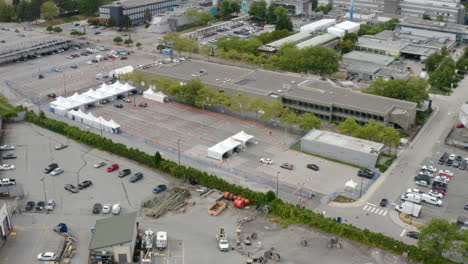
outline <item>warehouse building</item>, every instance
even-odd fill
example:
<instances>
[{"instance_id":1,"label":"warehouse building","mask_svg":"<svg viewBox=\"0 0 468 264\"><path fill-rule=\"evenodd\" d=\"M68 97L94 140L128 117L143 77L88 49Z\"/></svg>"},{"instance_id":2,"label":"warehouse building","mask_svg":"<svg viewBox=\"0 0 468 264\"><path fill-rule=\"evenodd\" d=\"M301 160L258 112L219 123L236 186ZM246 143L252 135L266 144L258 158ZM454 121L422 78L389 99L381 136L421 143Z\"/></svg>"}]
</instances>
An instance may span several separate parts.
<instances>
[{"instance_id":1,"label":"warehouse building","mask_svg":"<svg viewBox=\"0 0 468 264\"><path fill-rule=\"evenodd\" d=\"M464 44L468 43L468 29L465 25L446 22L441 22L426 20L419 18L411 17L407 17L400 20L400 21L397 25L396 30L403 32L407 32L408 34L415 35L430 37L436 36L439 38L443 37L452 40L454 40L458 43Z\"/></svg>"},{"instance_id":2,"label":"warehouse building","mask_svg":"<svg viewBox=\"0 0 468 264\"><path fill-rule=\"evenodd\" d=\"M294 110L299 114L308 112L313 113L320 118L327 121L340 122L348 118L352 118L362 125L373 119L382 124L398 128L409 129L415 122L417 104L410 102L372 95L358 92L341 86L336 82L319 80L305 77L291 73L283 73L261 70L255 70L192 60L183 63L162 65L141 70L149 78L164 76L177 81L187 82L194 78L198 78L204 83L219 92L224 92L235 95L240 92L252 98L261 98L268 103L279 99L284 105Z\"/></svg>"},{"instance_id":3,"label":"warehouse building","mask_svg":"<svg viewBox=\"0 0 468 264\"><path fill-rule=\"evenodd\" d=\"M301 149L302 151L345 162L368 168L374 169L380 152L384 149L384 144L335 133L321 130L313 130L301 139Z\"/></svg>"},{"instance_id":4,"label":"warehouse building","mask_svg":"<svg viewBox=\"0 0 468 264\"><path fill-rule=\"evenodd\" d=\"M123 16L128 15L133 25L136 25L144 23L144 18L145 10L149 9L153 16L173 9L176 4L176 0L133 0L131 1L126 1L116 2L109 4L103 5L99 7L100 18L105 19L113 18L117 25L120 24Z\"/></svg>"},{"instance_id":5,"label":"warehouse building","mask_svg":"<svg viewBox=\"0 0 468 264\"><path fill-rule=\"evenodd\" d=\"M104 260L113 262L104 262L107 263L133 263L133 249L134 251L137 235L137 225L136 220L137 212L119 215L97 220L94 229L89 247L90 257L90 263L99 263Z\"/></svg>"},{"instance_id":6,"label":"warehouse building","mask_svg":"<svg viewBox=\"0 0 468 264\"><path fill-rule=\"evenodd\" d=\"M9 234L11 229L11 223L10 216L8 212L6 203L2 202L0 204L0 247L1 247Z\"/></svg>"}]
</instances>

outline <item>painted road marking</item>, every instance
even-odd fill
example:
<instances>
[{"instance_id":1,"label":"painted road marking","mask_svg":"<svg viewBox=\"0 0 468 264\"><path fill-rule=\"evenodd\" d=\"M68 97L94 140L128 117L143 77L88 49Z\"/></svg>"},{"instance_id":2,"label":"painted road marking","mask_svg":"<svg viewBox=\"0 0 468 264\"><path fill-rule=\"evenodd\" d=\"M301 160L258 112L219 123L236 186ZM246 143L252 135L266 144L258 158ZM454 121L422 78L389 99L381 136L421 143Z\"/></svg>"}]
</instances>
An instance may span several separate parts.
<instances>
[{"instance_id":1,"label":"painted road marking","mask_svg":"<svg viewBox=\"0 0 468 264\"><path fill-rule=\"evenodd\" d=\"M373 213L374 213L374 212L376 209L377 208L373 207L370 212Z\"/></svg>"},{"instance_id":2,"label":"painted road marking","mask_svg":"<svg viewBox=\"0 0 468 264\"><path fill-rule=\"evenodd\" d=\"M377 205L367 202L368 205L375 206L376 208Z\"/></svg>"},{"instance_id":3,"label":"painted road marking","mask_svg":"<svg viewBox=\"0 0 468 264\"><path fill-rule=\"evenodd\" d=\"M406 231L406 229L403 229L402 234L401 232L400 237L403 237Z\"/></svg>"},{"instance_id":4,"label":"painted road marking","mask_svg":"<svg viewBox=\"0 0 468 264\"><path fill-rule=\"evenodd\" d=\"M388 211L384 211L383 216L385 216L386 215Z\"/></svg>"},{"instance_id":5,"label":"painted road marking","mask_svg":"<svg viewBox=\"0 0 468 264\"><path fill-rule=\"evenodd\" d=\"M363 210L365 210L370 206L366 205L361 209Z\"/></svg>"}]
</instances>

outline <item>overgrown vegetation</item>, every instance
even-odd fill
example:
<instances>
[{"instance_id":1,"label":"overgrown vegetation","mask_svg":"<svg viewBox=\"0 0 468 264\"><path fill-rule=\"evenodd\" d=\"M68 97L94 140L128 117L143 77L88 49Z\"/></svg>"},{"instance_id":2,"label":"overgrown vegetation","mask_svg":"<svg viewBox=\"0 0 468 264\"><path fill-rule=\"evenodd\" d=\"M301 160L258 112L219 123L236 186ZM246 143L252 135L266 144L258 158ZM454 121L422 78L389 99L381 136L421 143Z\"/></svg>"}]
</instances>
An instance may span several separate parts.
<instances>
[{"instance_id":1,"label":"overgrown vegetation","mask_svg":"<svg viewBox=\"0 0 468 264\"><path fill-rule=\"evenodd\" d=\"M359 37L360 36L365 35L374 35L381 32L385 30L389 30L393 31L398 23L400 22L397 18L393 18L389 20L388 21L379 23L376 25L365 24L361 24L360 29L358 32Z\"/></svg>"},{"instance_id":2,"label":"overgrown vegetation","mask_svg":"<svg viewBox=\"0 0 468 264\"><path fill-rule=\"evenodd\" d=\"M329 5L325 5L319 6L313 9L314 12L324 12L322 13L327 14L332 10L333 6L332 4L327 4Z\"/></svg>"},{"instance_id":3,"label":"overgrown vegetation","mask_svg":"<svg viewBox=\"0 0 468 264\"><path fill-rule=\"evenodd\" d=\"M23 106L13 107L3 95L0 95L0 116L4 118L9 118L17 116L17 113L21 111L23 111Z\"/></svg>"},{"instance_id":4,"label":"overgrown vegetation","mask_svg":"<svg viewBox=\"0 0 468 264\"><path fill-rule=\"evenodd\" d=\"M385 153L381 153L379 156L376 166L378 168L379 168L382 173L386 171L397 157L396 155L389 154ZM383 161L385 158L385 162L381 163L382 159Z\"/></svg>"},{"instance_id":5,"label":"overgrown vegetation","mask_svg":"<svg viewBox=\"0 0 468 264\"><path fill-rule=\"evenodd\" d=\"M417 111L416 116L416 117L415 121L417 125L423 125L429 117L430 115L433 111L433 109L432 108L424 111Z\"/></svg>"},{"instance_id":6,"label":"overgrown vegetation","mask_svg":"<svg viewBox=\"0 0 468 264\"><path fill-rule=\"evenodd\" d=\"M292 22L288 15L288 11L284 7L273 4L268 5L265 1L261 1L257 2L254 2L251 4L248 12L251 16L252 20L259 23L276 24L276 30L280 30L285 29L289 31L293 30Z\"/></svg>"},{"instance_id":7,"label":"overgrown vegetation","mask_svg":"<svg viewBox=\"0 0 468 264\"><path fill-rule=\"evenodd\" d=\"M402 80L398 79L392 80L385 80L381 78L376 79L372 81L371 85L367 88L362 90L362 92L386 97L402 100L413 102L419 105L423 102L429 99L429 95L427 89L428 85L426 81L420 78L416 77L411 77L407 80Z\"/></svg>"},{"instance_id":8,"label":"overgrown vegetation","mask_svg":"<svg viewBox=\"0 0 468 264\"><path fill-rule=\"evenodd\" d=\"M452 91L452 89L457 87L459 81L464 77L463 75L468 64L468 55L466 51L456 64L453 59L449 56L447 48L444 46L440 51L433 54L428 57L425 62L426 69L429 74L429 82L433 91L436 92L448 93ZM457 69L461 70L462 75L459 76L456 72Z\"/></svg>"},{"instance_id":9,"label":"overgrown vegetation","mask_svg":"<svg viewBox=\"0 0 468 264\"><path fill-rule=\"evenodd\" d=\"M429 249L422 250L415 246L406 244L401 241L388 237L381 233L376 233L366 229L361 229L349 224L339 223L334 218L326 218L321 214L315 213L308 209L293 205L276 198L272 191L265 193L256 192L244 187L229 183L222 179L199 170L181 165L180 166L175 162L162 158L158 151L151 155L134 148L129 148L125 145L120 143L115 143L109 139L87 131L81 131L79 128L70 126L66 123L46 118L43 114L38 115L31 111L26 114L27 121L60 134L89 146L131 159L149 167L159 170L176 178L195 181L199 184L206 187L234 193L247 198L254 204L268 204L271 209L270 214L281 220L284 226L296 223L305 225L312 228L316 228L326 232L338 235L345 238L357 241L365 245L371 246L383 249L393 253L401 255L405 253L410 259L427 263L450 264L454 262L436 255L428 255ZM437 258L437 262L432 261Z\"/></svg>"}]
</instances>

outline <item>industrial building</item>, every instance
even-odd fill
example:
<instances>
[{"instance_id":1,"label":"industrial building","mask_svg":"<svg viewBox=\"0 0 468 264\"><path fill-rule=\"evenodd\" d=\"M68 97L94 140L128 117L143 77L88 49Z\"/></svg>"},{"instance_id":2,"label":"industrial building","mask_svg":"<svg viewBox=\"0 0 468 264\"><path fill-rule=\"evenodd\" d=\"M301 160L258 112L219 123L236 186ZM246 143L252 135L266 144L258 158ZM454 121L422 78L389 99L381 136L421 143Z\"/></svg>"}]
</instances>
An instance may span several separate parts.
<instances>
[{"instance_id":1,"label":"industrial building","mask_svg":"<svg viewBox=\"0 0 468 264\"><path fill-rule=\"evenodd\" d=\"M133 25L136 25L144 23L144 18L145 10L149 9L152 15L156 15L173 9L176 4L176 0L134 0L130 1L122 1L116 2L109 4L103 5L99 7L100 18L105 19L113 18L117 25L120 24L123 16L128 15Z\"/></svg>"},{"instance_id":2,"label":"industrial building","mask_svg":"<svg viewBox=\"0 0 468 264\"><path fill-rule=\"evenodd\" d=\"M9 234L12 226L11 227L11 222L9 212L8 212L6 203L2 202L0 204L0 247L1 247Z\"/></svg>"},{"instance_id":3,"label":"industrial building","mask_svg":"<svg viewBox=\"0 0 468 264\"><path fill-rule=\"evenodd\" d=\"M8 44L2 44L0 47L0 64L12 62L16 60L21 60L30 57L34 55L40 55L44 53L51 52L57 52L58 49L71 47L72 43L72 40L67 39L54 36L49 36L45 37L38 37L30 38L26 40L9 42Z\"/></svg>"},{"instance_id":4,"label":"industrial building","mask_svg":"<svg viewBox=\"0 0 468 264\"><path fill-rule=\"evenodd\" d=\"M460 24L464 24L465 9L460 0L354 0L354 14L365 14L369 12L375 12L389 17L402 16L421 18L425 15L429 16L432 20L436 20L438 17L442 17L444 22L448 22ZM332 4L334 9L340 9L346 11L350 10L351 1L347 0L319 0L318 4L323 5Z\"/></svg>"},{"instance_id":5,"label":"industrial building","mask_svg":"<svg viewBox=\"0 0 468 264\"><path fill-rule=\"evenodd\" d=\"M444 22L440 22L411 17L405 17L407 18L400 19L400 21L397 25L396 30L402 32L406 32L409 34L428 37L434 37L435 35L439 38L447 38L456 41L457 43L464 44L468 43L468 29L466 25Z\"/></svg>"},{"instance_id":6,"label":"industrial building","mask_svg":"<svg viewBox=\"0 0 468 264\"><path fill-rule=\"evenodd\" d=\"M311 2L307 0L274 0L270 3L277 6L281 6L288 10L288 13L293 16L298 16L302 15L309 16L311 12Z\"/></svg>"},{"instance_id":7,"label":"industrial building","mask_svg":"<svg viewBox=\"0 0 468 264\"><path fill-rule=\"evenodd\" d=\"M314 129L301 139L301 150L305 152L322 156L328 158L334 159L372 169L375 167L379 154L384 147L384 144L361 139L332 132Z\"/></svg>"},{"instance_id":8,"label":"industrial building","mask_svg":"<svg viewBox=\"0 0 468 264\"><path fill-rule=\"evenodd\" d=\"M342 55L342 62L340 66L347 71L347 75L352 78L358 78L367 81L380 77L388 80L391 79L401 79L405 80L409 78L410 74L407 69L407 65L391 56L376 54L372 54L365 52L357 51L353 51Z\"/></svg>"},{"instance_id":9,"label":"industrial building","mask_svg":"<svg viewBox=\"0 0 468 264\"><path fill-rule=\"evenodd\" d=\"M135 213L123 214L97 220L94 229L89 247L90 263L102 263L99 261L113 261L105 263L133 263L133 253L137 237L137 226L136 219L137 213Z\"/></svg>"},{"instance_id":10,"label":"industrial building","mask_svg":"<svg viewBox=\"0 0 468 264\"><path fill-rule=\"evenodd\" d=\"M248 69L199 61L192 60L183 63L162 65L142 70L137 70L147 74L148 78L163 76L168 77L174 80L186 82L194 78L198 78L204 83L219 92L225 92L229 94L236 94L240 92L252 98L261 98L268 103L279 99L284 105L300 113L310 112L322 119L327 121L340 122L348 118L352 118L362 125L373 119L382 124L399 128L408 129L414 124L417 104L409 102L362 93L340 86L339 82L325 81L304 77L297 74Z\"/></svg>"}]
</instances>

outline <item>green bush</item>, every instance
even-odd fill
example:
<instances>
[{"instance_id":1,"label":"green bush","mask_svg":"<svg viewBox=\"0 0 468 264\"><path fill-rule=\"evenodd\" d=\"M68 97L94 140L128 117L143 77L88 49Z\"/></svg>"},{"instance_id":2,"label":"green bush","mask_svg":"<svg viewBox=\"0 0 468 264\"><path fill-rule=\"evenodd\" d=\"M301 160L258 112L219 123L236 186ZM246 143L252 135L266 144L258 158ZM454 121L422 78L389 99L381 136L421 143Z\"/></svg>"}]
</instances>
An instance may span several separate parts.
<instances>
[{"instance_id":1,"label":"green bush","mask_svg":"<svg viewBox=\"0 0 468 264\"><path fill-rule=\"evenodd\" d=\"M321 214L315 213L308 209L284 202L280 199L276 199L275 194L271 191L264 193L256 192L244 187L229 183L222 179L196 169L184 166L180 166L175 162L165 159L157 152L153 156L134 148L129 148L125 145L120 143L116 143L111 140L88 131L83 131L76 127L71 126L63 122L49 119L42 113L39 116L32 111L26 113L26 120L41 127L45 128L92 147L102 150L134 160L142 164L159 170L177 178L184 178L197 181L201 185L210 188L226 191L248 198L253 205L268 204L271 209L271 214L282 220L284 226L294 223L302 224L344 237L345 238L357 241L363 244L383 249L393 253L401 255L406 252L409 258L413 260L429 263L430 259L423 252L415 246L406 244L398 240L386 236L381 233L372 232L366 229L360 229L350 224L338 223L334 218L326 218ZM439 259L437 263L441 264L448 263L454 263L446 259Z\"/></svg>"}]
</instances>

